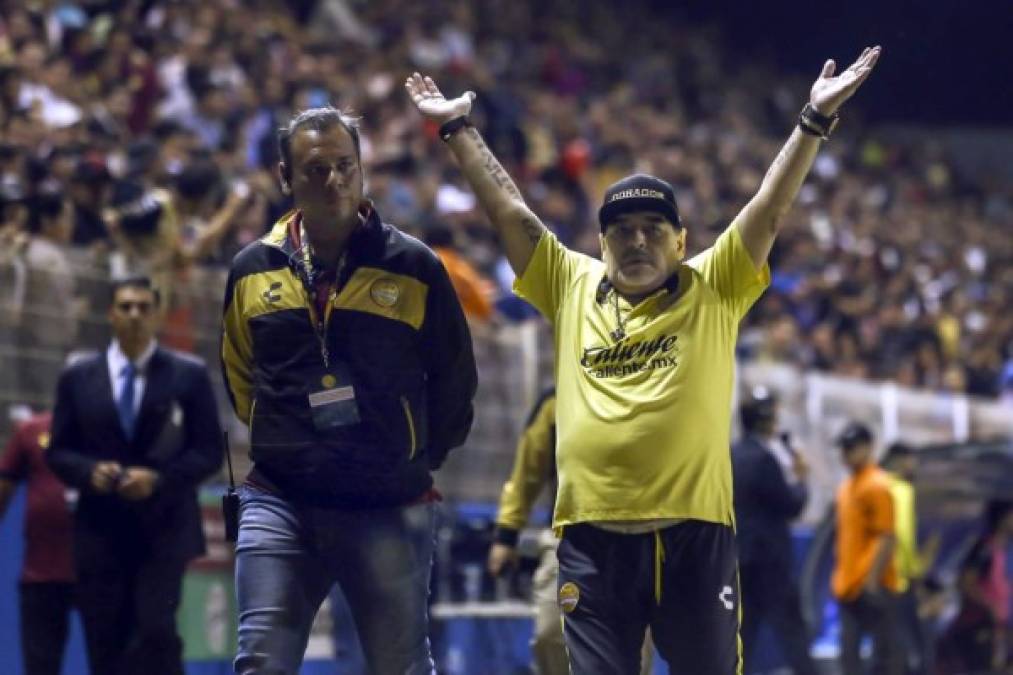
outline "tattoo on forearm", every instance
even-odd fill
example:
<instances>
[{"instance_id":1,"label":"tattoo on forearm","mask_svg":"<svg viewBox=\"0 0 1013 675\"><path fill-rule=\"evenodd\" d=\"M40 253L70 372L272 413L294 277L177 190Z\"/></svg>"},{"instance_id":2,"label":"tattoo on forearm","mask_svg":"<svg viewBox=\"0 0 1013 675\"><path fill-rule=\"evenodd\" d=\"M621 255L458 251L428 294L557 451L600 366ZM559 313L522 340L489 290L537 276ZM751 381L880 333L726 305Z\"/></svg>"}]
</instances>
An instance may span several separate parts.
<instances>
[{"instance_id":1,"label":"tattoo on forearm","mask_svg":"<svg viewBox=\"0 0 1013 675\"><path fill-rule=\"evenodd\" d=\"M765 178L769 178L775 175L780 171L782 166L787 160L787 156L791 150L791 142L782 147L778 154L770 166L766 174Z\"/></svg>"},{"instance_id":2,"label":"tattoo on forearm","mask_svg":"<svg viewBox=\"0 0 1013 675\"><path fill-rule=\"evenodd\" d=\"M506 192L515 199L522 199L520 192L505 170L485 143L478 131L473 128L466 129L470 137L475 143L480 154L482 167L486 173L500 189Z\"/></svg>"},{"instance_id":3,"label":"tattoo on forearm","mask_svg":"<svg viewBox=\"0 0 1013 675\"><path fill-rule=\"evenodd\" d=\"M524 218L521 223L525 233L528 237L532 244L537 244L545 230L544 226L530 218Z\"/></svg>"},{"instance_id":4,"label":"tattoo on forearm","mask_svg":"<svg viewBox=\"0 0 1013 675\"><path fill-rule=\"evenodd\" d=\"M523 204L524 201L519 189L485 143L478 131L473 128L467 128L465 132L472 145L469 151L468 170L471 174L472 185L480 199L484 202L483 194L496 193L494 200L499 202L505 194L509 199ZM520 220L520 228L533 245L537 244L545 231L544 225L535 217L526 217Z\"/></svg>"},{"instance_id":5,"label":"tattoo on forearm","mask_svg":"<svg viewBox=\"0 0 1013 675\"><path fill-rule=\"evenodd\" d=\"M516 199L522 199L521 195L518 189L500 164L492 154L487 149L483 154L483 166L490 177L498 186L501 189L505 191L512 197Z\"/></svg>"},{"instance_id":6,"label":"tattoo on forearm","mask_svg":"<svg viewBox=\"0 0 1013 675\"><path fill-rule=\"evenodd\" d=\"M794 196L809 170L815 158L818 145L814 143L812 149L806 146L804 137L796 131L783 146L767 171L764 178L765 183L772 181L788 187L791 192L791 200Z\"/></svg>"}]
</instances>

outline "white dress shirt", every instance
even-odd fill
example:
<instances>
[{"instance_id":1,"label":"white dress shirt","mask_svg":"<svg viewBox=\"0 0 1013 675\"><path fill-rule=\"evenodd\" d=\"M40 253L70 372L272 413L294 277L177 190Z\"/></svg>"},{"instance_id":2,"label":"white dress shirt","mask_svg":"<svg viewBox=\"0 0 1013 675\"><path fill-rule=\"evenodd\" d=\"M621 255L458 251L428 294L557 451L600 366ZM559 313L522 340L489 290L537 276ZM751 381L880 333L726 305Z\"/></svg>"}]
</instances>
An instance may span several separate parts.
<instances>
[{"instance_id":1,"label":"white dress shirt","mask_svg":"<svg viewBox=\"0 0 1013 675\"><path fill-rule=\"evenodd\" d=\"M118 402L126 384L126 380L123 374L123 370L130 361L121 348L117 340L113 339L107 350L108 371L112 388L114 404ZM134 362L135 370L134 395L133 406L135 416L139 412L146 384L148 364L157 347L157 341L153 339L141 354Z\"/></svg>"}]
</instances>

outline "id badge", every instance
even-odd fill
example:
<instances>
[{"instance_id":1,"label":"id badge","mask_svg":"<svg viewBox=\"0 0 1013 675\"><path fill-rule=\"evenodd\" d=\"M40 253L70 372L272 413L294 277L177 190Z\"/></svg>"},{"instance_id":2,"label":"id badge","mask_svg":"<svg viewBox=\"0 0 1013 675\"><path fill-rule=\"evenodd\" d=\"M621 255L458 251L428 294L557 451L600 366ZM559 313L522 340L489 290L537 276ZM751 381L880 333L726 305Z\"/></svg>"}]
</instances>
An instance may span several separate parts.
<instances>
[{"instance_id":1,"label":"id badge","mask_svg":"<svg viewBox=\"0 0 1013 675\"><path fill-rule=\"evenodd\" d=\"M310 388L308 399L314 425L317 430L326 430L355 424L360 421L355 392L348 368L343 362L331 363L329 370L322 371Z\"/></svg>"}]
</instances>

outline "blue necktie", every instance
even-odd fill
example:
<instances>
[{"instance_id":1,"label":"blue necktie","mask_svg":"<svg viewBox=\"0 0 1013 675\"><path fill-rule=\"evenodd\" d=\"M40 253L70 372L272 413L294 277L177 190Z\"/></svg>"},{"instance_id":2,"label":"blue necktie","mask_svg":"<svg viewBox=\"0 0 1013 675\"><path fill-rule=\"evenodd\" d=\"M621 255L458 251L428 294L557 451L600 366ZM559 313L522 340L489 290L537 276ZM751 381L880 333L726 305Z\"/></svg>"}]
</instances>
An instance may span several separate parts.
<instances>
[{"instance_id":1,"label":"blue necktie","mask_svg":"<svg viewBox=\"0 0 1013 675\"><path fill-rule=\"evenodd\" d=\"M117 407L121 425L128 440L132 440L134 432L135 420L134 402L135 396L135 383L136 369L133 363L128 362L123 368L120 375L126 379L117 402Z\"/></svg>"}]
</instances>

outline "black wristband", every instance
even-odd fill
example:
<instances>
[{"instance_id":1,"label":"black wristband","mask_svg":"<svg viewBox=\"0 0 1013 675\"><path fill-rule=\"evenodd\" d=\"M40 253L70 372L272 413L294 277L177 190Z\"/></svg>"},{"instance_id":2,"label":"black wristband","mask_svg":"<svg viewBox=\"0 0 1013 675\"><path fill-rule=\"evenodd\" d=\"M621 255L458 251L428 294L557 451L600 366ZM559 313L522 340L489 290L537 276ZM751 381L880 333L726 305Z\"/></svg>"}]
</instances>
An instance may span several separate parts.
<instances>
[{"instance_id":1,"label":"black wristband","mask_svg":"<svg viewBox=\"0 0 1013 675\"><path fill-rule=\"evenodd\" d=\"M515 547L519 538L519 531L514 529L509 528L502 526L498 526L495 531L494 536L494 541L497 543L504 544L513 547Z\"/></svg>"},{"instance_id":2,"label":"black wristband","mask_svg":"<svg viewBox=\"0 0 1013 675\"><path fill-rule=\"evenodd\" d=\"M819 137L827 141L836 127L839 121L839 114L836 112L830 115L825 115L819 112L808 102L801 111L798 118L798 124L802 132Z\"/></svg>"},{"instance_id":3,"label":"black wristband","mask_svg":"<svg viewBox=\"0 0 1013 675\"><path fill-rule=\"evenodd\" d=\"M805 119L800 116L798 123L799 129L804 133L820 138L824 138L823 134L820 130L813 127L808 124Z\"/></svg>"},{"instance_id":4,"label":"black wristband","mask_svg":"<svg viewBox=\"0 0 1013 675\"><path fill-rule=\"evenodd\" d=\"M441 125L438 132L441 139L446 142L458 131L463 128L472 126L472 125L468 117L462 115L448 121Z\"/></svg>"}]
</instances>

